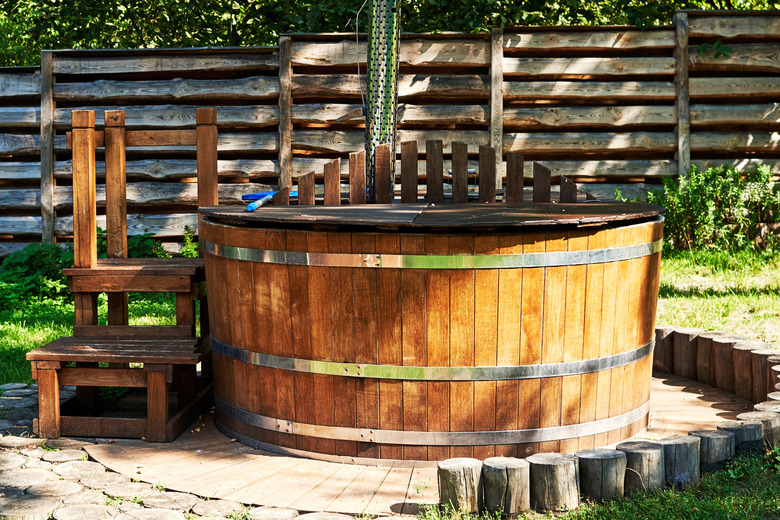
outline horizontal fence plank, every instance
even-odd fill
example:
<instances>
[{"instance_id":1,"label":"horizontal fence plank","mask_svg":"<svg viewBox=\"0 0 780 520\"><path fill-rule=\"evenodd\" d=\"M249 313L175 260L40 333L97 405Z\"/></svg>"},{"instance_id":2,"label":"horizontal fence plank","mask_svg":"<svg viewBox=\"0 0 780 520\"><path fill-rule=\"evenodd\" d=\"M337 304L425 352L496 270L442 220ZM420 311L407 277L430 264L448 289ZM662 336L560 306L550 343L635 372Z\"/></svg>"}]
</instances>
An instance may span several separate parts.
<instances>
[{"instance_id":1,"label":"horizontal fence plank","mask_svg":"<svg viewBox=\"0 0 780 520\"><path fill-rule=\"evenodd\" d=\"M775 39L780 38L780 16L725 16L721 15L701 16L696 16L689 16L689 36L693 38L730 38L745 37Z\"/></svg>"},{"instance_id":2,"label":"horizontal fence plank","mask_svg":"<svg viewBox=\"0 0 780 520\"><path fill-rule=\"evenodd\" d=\"M40 210L41 204L41 190L30 188L4 188L0 190L0 210L21 210L25 211Z\"/></svg>"},{"instance_id":3,"label":"horizontal fence plank","mask_svg":"<svg viewBox=\"0 0 780 520\"><path fill-rule=\"evenodd\" d=\"M15 252L23 249L27 246L31 244L31 242L0 242L0 258L3 258ZM38 241L33 243L39 243Z\"/></svg>"},{"instance_id":4,"label":"horizontal fence plank","mask_svg":"<svg viewBox=\"0 0 780 520\"><path fill-rule=\"evenodd\" d=\"M196 177L196 161L184 159L150 159L148 160L130 161L126 162L126 174L128 179L170 180ZM218 171L221 176L230 176L250 179L278 175L278 160L260 160L238 159L236 160L218 160ZM54 173L56 178L66 179L72 177L72 167L70 161L58 161L55 165ZM96 163L97 178L105 178L105 164L102 160Z\"/></svg>"},{"instance_id":5,"label":"horizontal fence plank","mask_svg":"<svg viewBox=\"0 0 780 520\"><path fill-rule=\"evenodd\" d=\"M158 54L147 56L140 55L128 56L64 56L54 53L53 74L96 74L101 75L134 73L207 71L212 72L235 72L261 70L269 71L278 70L278 58L275 52L258 54L220 52L215 49L209 54L190 54L184 48L180 54Z\"/></svg>"},{"instance_id":6,"label":"horizontal fence plank","mask_svg":"<svg viewBox=\"0 0 780 520\"><path fill-rule=\"evenodd\" d=\"M503 135L503 142L504 152L531 153L541 152L582 153L592 153L597 152L606 153L648 151L652 152L674 152L676 143L676 134L672 132L665 133L659 132L627 132L625 133L508 133Z\"/></svg>"},{"instance_id":7,"label":"horizontal fence plank","mask_svg":"<svg viewBox=\"0 0 780 520\"><path fill-rule=\"evenodd\" d=\"M674 82L640 82L636 81L618 82L551 81L503 81L503 93L504 101L531 101L543 99L561 101L589 101L601 99L608 101L654 100L673 101L676 96Z\"/></svg>"},{"instance_id":8,"label":"horizontal fence plank","mask_svg":"<svg viewBox=\"0 0 780 520\"><path fill-rule=\"evenodd\" d=\"M34 128L37 130L40 126L40 107L0 107L0 128Z\"/></svg>"},{"instance_id":9,"label":"horizontal fence plank","mask_svg":"<svg viewBox=\"0 0 780 520\"><path fill-rule=\"evenodd\" d=\"M40 135L24 135L4 133L0 133L0 155L31 155L40 153Z\"/></svg>"},{"instance_id":10,"label":"horizontal fence plank","mask_svg":"<svg viewBox=\"0 0 780 520\"><path fill-rule=\"evenodd\" d=\"M272 100L278 97L279 88L278 79L272 76L255 76L255 77L224 80L205 80L183 79L136 81L99 80L91 82L77 83L54 83L53 92L55 101L91 103L105 103L111 101L123 103L149 101L162 102L175 100L188 101L202 101L210 104L228 100Z\"/></svg>"},{"instance_id":11,"label":"horizontal fence plank","mask_svg":"<svg viewBox=\"0 0 780 520\"><path fill-rule=\"evenodd\" d=\"M593 183L577 183L578 194L589 194L595 198L602 200L615 200L619 192L621 199L626 199L632 201L645 201L647 193L651 191L662 191L663 187L656 184L634 183L629 184Z\"/></svg>"},{"instance_id":12,"label":"horizontal fence plank","mask_svg":"<svg viewBox=\"0 0 780 520\"><path fill-rule=\"evenodd\" d=\"M278 149L278 137L276 133L265 132L267 133L220 133L218 139L218 152L229 152L236 151L248 153L276 152ZM195 151L195 146L141 146L131 148L135 152ZM59 135L54 137L54 148L55 152L67 152L66 136Z\"/></svg>"},{"instance_id":13,"label":"horizontal fence plank","mask_svg":"<svg viewBox=\"0 0 780 520\"><path fill-rule=\"evenodd\" d=\"M605 76L614 76L671 75L675 74L675 61L673 57L609 58L580 57L572 58L530 58L504 57L503 62L503 71L504 75L519 77L534 76L586 76L590 75Z\"/></svg>"},{"instance_id":14,"label":"horizontal fence plank","mask_svg":"<svg viewBox=\"0 0 780 520\"><path fill-rule=\"evenodd\" d=\"M34 96L40 96L41 92L41 79L40 74L34 73L23 73L19 74L11 73L4 73L0 75L0 99L5 98L10 98Z\"/></svg>"},{"instance_id":15,"label":"horizontal fence plank","mask_svg":"<svg viewBox=\"0 0 780 520\"><path fill-rule=\"evenodd\" d=\"M736 73L748 72L769 73L780 73L780 40L778 43L730 45L729 57L717 57L710 51L700 54L696 45L689 49L689 58L690 70L694 72L703 71L732 71Z\"/></svg>"},{"instance_id":16,"label":"horizontal fence plank","mask_svg":"<svg viewBox=\"0 0 780 520\"><path fill-rule=\"evenodd\" d=\"M197 183L128 183L126 187L127 205L135 205L154 206L184 204L197 205ZM219 201L223 204L242 204L241 196L250 193L265 191L272 187L268 185L253 183L223 184L219 184ZM54 204L55 210L73 206L72 187L67 186L55 187ZM99 206L105 206L106 197L105 190L105 185L101 184L96 186L96 200ZM0 208L2 208L2 190L0 190Z\"/></svg>"},{"instance_id":17,"label":"horizontal fence plank","mask_svg":"<svg viewBox=\"0 0 780 520\"><path fill-rule=\"evenodd\" d=\"M774 77L691 77L689 81L690 94L692 101L705 99L710 100L738 100L742 102L750 102L749 96L766 98L780 96L780 78Z\"/></svg>"},{"instance_id":18,"label":"horizontal fence plank","mask_svg":"<svg viewBox=\"0 0 780 520\"><path fill-rule=\"evenodd\" d=\"M88 107L95 112L96 127L103 128L104 110L125 110L125 128L169 128L196 127L196 106L167 105L159 106L142 106ZM250 106L215 106L217 113L217 126L222 129L231 128L260 128L276 126L279 122L278 106L258 105ZM58 129L71 129L71 109L55 109L54 116L54 126Z\"/></svg>"},{"instance_id":19,"label":"horizontal fence plank","mask_svg":"<svg viewBox=\"0 0 780 520\"><path fill-rule=\"evenodd\" d=\"M671 106L648 105L650 106L627 106L581 107L521 108L508 107L503 109L503 124L505 128L530 129L553 127L558 128L600 126L620 127L646 125L673 125L677 123L675 107Z\"/></svg>"},{"instance_id":20,"label":"horizontal fence plank","mask_svg":"<svg viewBox=\"0 0 780 520\"><path fill-rule=\"evenodd\" d=\"M591 50L632 50L653 47L666 48L670 49L674 47L674 30L659 30L621 29L597 30L578 32L560 32L549 29L543 32L526 32L507 29L504 35L504 49L562 50L570 50L579 52Z\"/></svg>"},{"instance_id":21,"label":"horizontal fence plank","mask_svg":"<svg viewBox=\"0 0 780 520\"><path fill-rule=\"evenodd\" d=\"M402 103L398 105L397 115L399 124L487 124L489 120L489 107L485 105L419 105ZM365 118L362 105L354 104L316 103L312 104L294 105L292 111L292 122L298 124L326 124L346 122L365 123Z\"/></svg>"},{"instance_id":22,"label":"horizontal fence plank","mask_svg":"<svg viewBox=\"0 0 780 520\"><path fill-rule=\"evenodd\" d=\"M470 68L490 65L489 43L485 41L454 40L438 39L433 40L421 38L419 39L401 39L399 53L399 65L404 66L413 66L417 67L438 66ZM293 41L291 58L293 66L355 66L359 64L366 66L367 46L365 41L344 40L339 42L315 42Z\"/></svg>"},{"instance_id":23,"label":"horizontal fence plank","mask_svg":"<svg viewBox=\"0 0 780 520\"><path fill-rule=\"evenodd\" d=\"M614 160L558 161L543 160L538 162L550 169L553 177L565 176L570 177L662 177L675 176L677 172L677 162L672 160L641 160L629 161ZM529 160L524 166L524 176L530 179L533 175L532 164Z\"/></svg>"},{"instance_id":24,"label":"horizontal fence plank","mask_svg":"<svg viewBox=\"0 0 780 520\"><path fill-rule=\"evenodd\" d=\"M775 152L780 151L780 132L755 132L731 132L719 133L699 132L691 134L691 152L712 151L735 152Z\"/></svg>"},{"instance_id":25,"label":"horizontal fence plank","mask_svg":"<svg viewBox=\"0 0 780 520\"><path fill-rule=\"evenodd\" d=\"M197 223L198 219L196 213L170 213L161 215L147 214L128 214L127 219L128 235L151 233L157 236L183 236L185 225L197 234ZM73 236L73 216L64 216L55 219L55 236ZM98 215L97 220L97 226L106 229L105 215Z\"/></svg>"},{"instance_id":26,"label":"horizontal fence plank","mask_svg":"<svg viewBox=\"0 0 780 520\"><path fill-rule=\"evenodd\" d=\"M0 180L8 180L12 181L40 179L41 169L40 162L0 162Z\"/></svg>"},{"instance_id":27,"label":"horizontal fence plank","mask_svg":"<svg viewBox=\"0 0 780 520\"><path fill-rule=\"evenodd\" d=\"M365 136L364 132L297 130L292 133L292 141L293 149L332 153L345 153L358 151L364 149L365 143ZM397 144L397 152L400 153L401 141L416 140L421 143L428 140L443 140L444 153L449 153L452 141L462 141L469 144L469 153L477 153L479 145L487 145L489 137L487 131L457 130L406 130L402 129L398 131Z\"/></svg>"},{"instance_id":28,"label":"horizontal fence plank","mask_svg":"<svg viewBox=\"0 0 780 520\"><path fill-rule=\"evenodd\" d=\"M41 216L0 216L0 235L10 235L14 236L29 235L41 235Z\"/></svg>"},{"instance_id":29,"label":"horizontal fence plank","mask_svg":"<svg viewBox=\"0 0 780 520\"><path fill-rule=\"evenodd\" d=\"M780 124L780 103L769 103L765 104L741 105L692 105L690 111L691 125L720 124L731 124L748 125L760 123L776 123Z\"/></svg>"},{"instance_id":30,"label":"horizontal fence plank","mask_svg":"<svg viewBox=\"0 0 780 520\"><path fill-rule=\"evenodd\" d=\"M482 75L445 75L441 74L427 75L415 75L403 74L399 76L398 95L400 101L411 98L438 100L446 99L451 100L465 99L472 100L485 100L489 97L490 81L488 76ZM324 98L361 97L361 90L365 94L364 78L355 74L338 74L324 75L294 74L292 80L292 93L295 98Z\"/></svg>"},{"instance_id":31,"label":"horizontal fence plank","mask_svg":"<svg viewBox=\"0 0 780 520\"><path fill-rule=\"evenodd\" d=\"M780 159L748 158L740 158L738 159L695 159L691 162L701 168L719 167L724 165L731 166L743 171L757 166L768 165L775 177L780 176Z\"/></svg>"}]
</instances>

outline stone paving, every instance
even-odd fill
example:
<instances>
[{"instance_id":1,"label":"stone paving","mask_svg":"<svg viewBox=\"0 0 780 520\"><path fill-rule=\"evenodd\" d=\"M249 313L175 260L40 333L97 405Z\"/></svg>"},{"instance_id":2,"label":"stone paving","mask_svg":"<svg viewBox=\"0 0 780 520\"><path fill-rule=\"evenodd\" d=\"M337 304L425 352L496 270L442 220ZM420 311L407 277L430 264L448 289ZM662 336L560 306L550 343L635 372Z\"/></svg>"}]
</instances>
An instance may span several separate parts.
<instances>
[{"instance_id":1,"label":"stone paving","mask_svg":"<svg viewBox=\"0 0 780 520\"><path fill-rule=\"evenodd\" d=\"M167 491L162 483L156 485L135 481L128 477L108 470L99 463L88 460L88 454L82 448L92 443L89 439L42 439L31 436L32 421L37 415L37 385L11 383L0 386L0 493L0 520L91 520L96 519L133 520L182 520L199 519L222 520L355 520L349 515L321 512L301 512L289 509L258 507L225 500L211 500L191 494ZM73 397L75 388L62 387L61 396L64 401Z\"/></svg>"}]
</instances>

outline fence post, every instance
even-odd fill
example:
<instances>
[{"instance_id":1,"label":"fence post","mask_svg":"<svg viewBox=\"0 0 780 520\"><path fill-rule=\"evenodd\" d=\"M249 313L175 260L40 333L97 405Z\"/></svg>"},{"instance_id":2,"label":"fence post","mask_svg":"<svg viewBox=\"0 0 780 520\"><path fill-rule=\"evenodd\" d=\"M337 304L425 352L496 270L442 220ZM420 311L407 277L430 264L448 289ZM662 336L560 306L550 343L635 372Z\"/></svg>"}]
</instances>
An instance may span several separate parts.
<instances>
[{"instance_id":1,"label":"fence post","mask_svg":"<svg viewBox=\"0 0 780 520\"><path fill-rule=\"evenodd\" d=\"M674 23L676 35L675 42L676 78L676 88L677 98L676 102L677 124L677 151L678 173L680 177L686 176L691 164L690 137L690 108L689 85L689 68L688 53L689 33L688 12L677 11L674 16Z\"/></svg>"},{"instance_id":2,"label":"fence post","mask_svg":"<svg viewBox=\"0 0 780 520\"><path fill-rule=\"evenodd\" d=\"M279 149L279 189L292 186L292 146L291 142L292 130L292 120L291 116L292 106L292 72L291 55L292 45L290 36L281 36L279 40L279 137L278 145Z\"/></svg>"},{"instance_id":3,"label":"fence post","mask_svg":"<svg viewBox=\"0 0 780 520\"><path fill-rule=\"evenodd\" d=\"M491 62L490 69L491 82L490 105L490 146L496 150L496 189L502 189L503 131L503 96L502 92L503 82L503 28L497 27L492 29L490 47Z\"/></svg>"},{"instance_id":4,"label":"fence post","mask_svg":"<svg viewBox=\"0 0 780 520\"><path fill-rule=\"evenodd\" d=\"M42 243L55 243L54 224L54 209L53 205L54 193L54 162L53 139L54 133L53 122L54 104L52 87L53 83L53 51L45 50L41 52L41 93L40 116L40 138L41 195L40 199L41 209L41 227Z\"/></svg>"}]
</instances>

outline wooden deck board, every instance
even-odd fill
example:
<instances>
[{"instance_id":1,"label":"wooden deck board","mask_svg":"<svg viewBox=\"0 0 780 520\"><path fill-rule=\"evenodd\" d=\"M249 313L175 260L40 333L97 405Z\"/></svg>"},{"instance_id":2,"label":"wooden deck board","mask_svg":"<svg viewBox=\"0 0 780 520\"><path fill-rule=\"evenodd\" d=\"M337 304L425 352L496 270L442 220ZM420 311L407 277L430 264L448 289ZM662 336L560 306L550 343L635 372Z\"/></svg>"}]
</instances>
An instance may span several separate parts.
<instances>
[{"instance_id":1,"label":"wooden deck board","mask_svg":"<svg viewBox=\"0 0 780 520\"><path fill-rule=\"evenodd\" d=\"M156 445L140 441L117 441L110 444L108 439L100 439L98 444L86 447L90 456L112 470L151 483L164 482L168 488L215 498L231 499L250 504L294 508L304 511L328 511L344 513L380 515L395 514L417 514L419 503L434 503L438 500L435 468L428 466L392 466L378 467L325 462L278 455L233 442L217 430L209 414L205 414L194 426L173 443ZM743 399L696 382L665 374L657 374L652 383L649 429L637 435L637 439L655 439L699 429L711 429L720 421L733 419L737 414L751 409L752 405Z\"/></svg>"}]
</instances>

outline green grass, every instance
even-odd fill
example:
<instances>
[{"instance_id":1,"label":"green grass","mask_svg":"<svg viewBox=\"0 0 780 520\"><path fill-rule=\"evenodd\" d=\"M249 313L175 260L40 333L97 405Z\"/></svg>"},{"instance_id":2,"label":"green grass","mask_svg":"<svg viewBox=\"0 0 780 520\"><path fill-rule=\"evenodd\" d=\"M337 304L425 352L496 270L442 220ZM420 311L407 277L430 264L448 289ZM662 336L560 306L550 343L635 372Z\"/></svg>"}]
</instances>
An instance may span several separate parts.
<instances>
[{"instance_id":1,"label":"green grass","mask_svg":"<svg viewBox=\"0 0 780 520\"><path fill-rule=\"evenodd\" d=\"M702 328L765 341L780 346L780 256L749 253L712 252L684 252L666 256L662 262L657 324Z\"/></svg>"},{"instance_id":2,"label":"green grass","mask_svg":"<svg viewBox=\"0 0 780 520\"><path fill-rule=\"evenodd\" d=\"M519 516L518 518L556 518L560 520L607 520L611 519L658 520L684 519L689 520L733 520L780 519L780 475L777 471L777 457L780 452L776 450L767 457L753 457L741 456L734 460L726 470L704 476L699 484L680 491L670 489L658 492L636 493L624 499L600 504L588 503L569 513L557 515L550 514L544 515L533 514ZM442 513L434 507L426 509L418 518L424 520L493 520L495 516L484 514L480 516Z\"/></svg>"}]
</instances>

